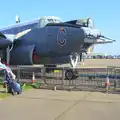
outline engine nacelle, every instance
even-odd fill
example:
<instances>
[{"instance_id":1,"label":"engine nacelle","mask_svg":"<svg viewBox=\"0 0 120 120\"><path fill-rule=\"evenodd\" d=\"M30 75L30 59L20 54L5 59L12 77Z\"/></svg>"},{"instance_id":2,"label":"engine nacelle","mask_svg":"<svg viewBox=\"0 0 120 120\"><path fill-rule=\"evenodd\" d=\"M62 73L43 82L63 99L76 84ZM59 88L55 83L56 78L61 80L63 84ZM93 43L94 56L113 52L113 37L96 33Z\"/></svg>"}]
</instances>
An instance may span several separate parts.
<instances>
[{"instance_id":1,"label":"engine nacelle","mask_svg":"<svg viewBox=\"0 0 120 120\"><path fill-rule=\"evenodd\" d=\"M6 48L13 43L12 39L9 37L13 35L7 35L7 36L0 32L0 49Z\"/></svg>"},{"instance_id":2,"label":"engine nacelle","mask_svg":"<svg viewBox=\"0 0 120 120\"><path fill-rule=\"evenodd\" d=\"M0 38L0 47L1 49L6 48L10 45L12 44L8 39L4 38Z\"/></svg>"},{"instance_id":3,"label":"engine nacelle","mask_svg":"<svg viewBox=\"0 0 120 120\"><path fill-rule=\"evenodd\" d=\"M33 52L35 48L35 45L30 45L28 46L24 46L18 47L14 49L10 52L10 64L13 65L33 65Z\"/></svg>"}]
</instances>

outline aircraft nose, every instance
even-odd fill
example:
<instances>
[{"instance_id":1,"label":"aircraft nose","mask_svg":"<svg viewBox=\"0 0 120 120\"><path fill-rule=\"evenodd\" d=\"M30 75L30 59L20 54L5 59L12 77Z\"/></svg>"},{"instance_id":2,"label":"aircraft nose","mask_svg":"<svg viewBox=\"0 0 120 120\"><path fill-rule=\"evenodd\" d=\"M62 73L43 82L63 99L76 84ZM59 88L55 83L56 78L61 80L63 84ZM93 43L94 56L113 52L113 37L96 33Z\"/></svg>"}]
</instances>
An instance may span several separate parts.
<instances>
[{"instance_id":1,"label":"aircraft nose","mask_svg":"<svg viewBox=\"0 0 120 120\"><path fill-rule=\"evenodd\" d=\"M81 28L83 29L85 35L84 42L87 43L94 43L98 38L99 40L99 36L101 36L101 31L97 29L93 29L85 27Z\"/></svg>"}]
</instances>

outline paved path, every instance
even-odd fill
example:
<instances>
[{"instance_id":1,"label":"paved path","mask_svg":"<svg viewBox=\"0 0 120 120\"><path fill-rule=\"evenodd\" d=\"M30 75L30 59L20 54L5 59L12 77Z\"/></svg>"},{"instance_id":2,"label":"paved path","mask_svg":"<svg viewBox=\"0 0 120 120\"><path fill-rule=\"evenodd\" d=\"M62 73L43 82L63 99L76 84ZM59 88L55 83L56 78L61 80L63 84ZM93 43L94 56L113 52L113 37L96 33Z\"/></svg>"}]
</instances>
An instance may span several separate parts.
<instances>
[{"instance_id":1,"label":"paved path","mask_svg":"<svg viewBox=\"0 0 120 120\"><path fill-rule=\"evenodd\" d=\"M18 96L10 97L0 101L0 119L3 120L52 120L101 120L120 120L120 95L114 94L115 95L93 92L80 92L82 91L74 92L60 91L42 90L30 90Z\"/></svg>"}]
</instances>

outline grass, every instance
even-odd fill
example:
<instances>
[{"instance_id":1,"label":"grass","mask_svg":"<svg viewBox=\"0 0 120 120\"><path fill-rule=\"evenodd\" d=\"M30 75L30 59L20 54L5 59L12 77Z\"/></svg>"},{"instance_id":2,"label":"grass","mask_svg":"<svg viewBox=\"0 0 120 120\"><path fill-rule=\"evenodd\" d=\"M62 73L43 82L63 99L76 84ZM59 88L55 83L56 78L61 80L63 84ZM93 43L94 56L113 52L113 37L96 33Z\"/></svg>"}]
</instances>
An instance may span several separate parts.
<instances>
[{"instance_id":1,"label":"grass","mask_svg":"<svg viewBox=\"0 0 120 120\"><path fill-rule=\"evenodd\" d=\"M4 89L0 92L0 98L5 98L9 96L10 94L4 92ZM1 82L0 84L0 89L2 89L3 88L3 84Z\"/></svg>"},{"instance_id":2,"label":"grass","mask_svg":"<svg viewBox=\"0 0 120 120\"><path fill-rule=\"evenodd\" d=\"M33 84L24 84L22 85L22 89L23 91L35 88L39 88L40 84L39 83L35 83Z\"/></svg>"},{"instance_id":3,"label":"grass","mask_svg":"<svg viewBox=\"0 0 120 120\"><path fill-rule=\"evenodd\" d=\"M2 89L3 87L3 89L0 93L0 98L5 98L11 95L8 93L6 93L4 92L3 83L0 83L0 89Z\"/></svg>"},{"instance_id":4,"label":"grass","mask_svg":"<svg viewBox=\"0 0 120 120\"><path fill-rule=\"evenodd\" d=\"M23 92L30 89L34 89L33 88L31 84L23 84L22 86L22 90Z\"/></svg>"},{"instance_id":5,"label":"grass","mask_svg":"<svg viewBox=\"0 0 120 120\"><path fill-rule=\"evenodd\" d=\"M33 84L27 84L23 83L25 84L21 84L22 88L22 92L24 92L31 89L36 88L38 88L40 84L37 83ZM2 89L3 87L3 91L1 92L0 93L0 98L5 98L11 95L12 94L6 93L4 91L3 84L0 84L0 88Z\"/></svg>"},{"instance_id":6,"label":"grass","mask_svg":"<svg viewBox=\"0 0 120 120\"><path fill-rule=\"evenodd\" d=\"M0 93L0 98L5 98L11 95L7 93Z\"/></svg>"}]
</instances>

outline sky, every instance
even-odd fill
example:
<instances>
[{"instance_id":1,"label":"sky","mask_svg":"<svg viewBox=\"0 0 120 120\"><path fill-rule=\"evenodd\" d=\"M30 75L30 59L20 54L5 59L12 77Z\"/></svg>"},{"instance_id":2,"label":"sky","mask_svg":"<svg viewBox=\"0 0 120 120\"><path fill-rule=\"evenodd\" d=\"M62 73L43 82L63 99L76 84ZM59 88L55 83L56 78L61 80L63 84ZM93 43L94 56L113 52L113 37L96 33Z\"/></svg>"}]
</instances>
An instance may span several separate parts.
<instances>
[{"instance_id":1,"label":"sky","mask_svg":"<svg viewBox=\"0 0 120 120\"><path fill-rule=\"evenodd\" d=\"M84 0L86 1L80 0L1 0L0 5L1 3L0 10L0 14L1 12L0 19L0 27L3 27L15 23L15 16L17 15L20 17L21 21L22 22L40 17L41 16L55 16L59 17L64 21L75 19L86 18L90 16L94 21L95 25L95 28L99 29L104 35L110 38L112 38L116 40L116 42L111 44L112 43L101 45L95 45L94 50L93 52L100 53L117 54L117 55L120 54L120 27L120 1L118 0Z\"/></svg>"}]
</instances>

